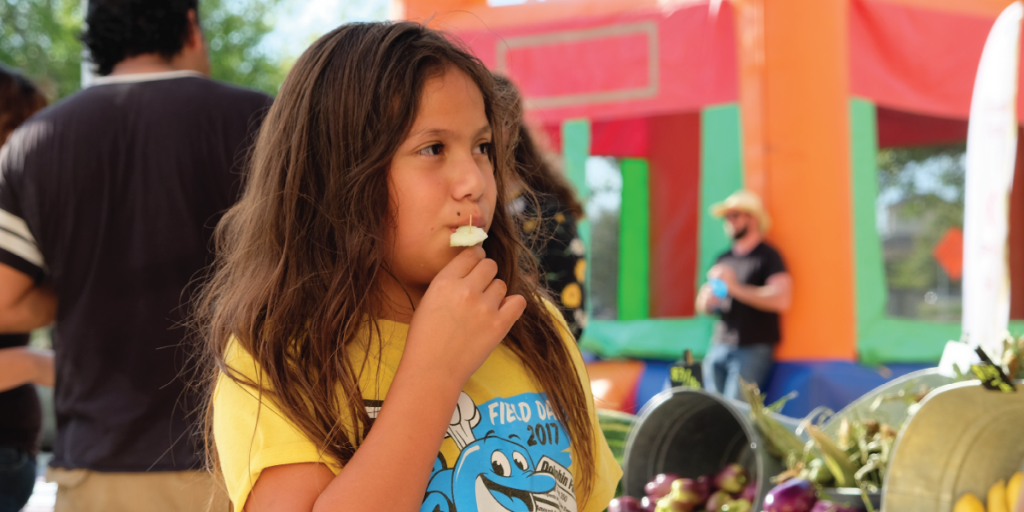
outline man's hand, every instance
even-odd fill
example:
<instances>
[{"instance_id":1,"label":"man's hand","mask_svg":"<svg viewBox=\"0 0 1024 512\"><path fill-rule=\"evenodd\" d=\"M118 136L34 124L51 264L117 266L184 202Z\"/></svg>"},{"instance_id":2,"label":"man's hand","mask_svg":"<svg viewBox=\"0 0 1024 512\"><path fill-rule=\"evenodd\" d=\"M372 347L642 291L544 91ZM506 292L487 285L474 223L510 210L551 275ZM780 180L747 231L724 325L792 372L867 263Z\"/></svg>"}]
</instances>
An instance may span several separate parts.
<instances>
[{"instance_id":1,"label":"man's hand","mask_svg":"<svg viewBox=\"0 0 1024 512\"><path fill-rule=\"evenodd\" d=\"M7 265L0 264L0 333L22 333L51 324L55 320L57 302L55 294L49 288L37 286L29 276Z\"/></svg>"},{"instance_id":2,"label":"man's hand","mask_svg":"<svg viewBox=\"0 0 1024 512\"><path fill-rule=\"evenodd\" d=\"M739 284L734 270L729 266L722 264L716 264L709 270L707 275L709 279L718 279L724 282L729 290L730 291Z\"/></svg>"},{"instance_id":3,"label":"man's hand","mask_svg":"<svg viewBox=\"0 0 1024 512\"><path fill-rule=\"evenodd\" d=\"M695 310L699 313L708 314L714 314L721 306L721 300L713 294L713 291L708 284L703 284L698 293L695 306Z\"/></svg>"}]
</instances>

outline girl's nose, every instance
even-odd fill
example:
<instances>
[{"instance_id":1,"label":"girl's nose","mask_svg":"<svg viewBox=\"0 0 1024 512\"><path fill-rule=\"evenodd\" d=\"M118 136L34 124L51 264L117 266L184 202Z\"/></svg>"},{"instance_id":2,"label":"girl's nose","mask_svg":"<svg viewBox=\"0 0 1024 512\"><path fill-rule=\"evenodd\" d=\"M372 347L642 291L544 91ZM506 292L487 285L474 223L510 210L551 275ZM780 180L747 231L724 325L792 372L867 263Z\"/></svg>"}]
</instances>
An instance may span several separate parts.
<instances>
[{"instance_id":1,"label":"girl's nose","mask_svg":"<svg viewBox=\"0 0 1024 512\"><path fill-rule=\"evenodd\" d=\"M453 163L455 177L452 187L452 191L454 199L459 200L468 199L475 200L480 198L486 190L486 184L485 173L490 172L489 165L487 161L481 162L471 154L466 154ZM488 168L483 168L482 165L488 166Z\"/></svg>"}]
</instances>

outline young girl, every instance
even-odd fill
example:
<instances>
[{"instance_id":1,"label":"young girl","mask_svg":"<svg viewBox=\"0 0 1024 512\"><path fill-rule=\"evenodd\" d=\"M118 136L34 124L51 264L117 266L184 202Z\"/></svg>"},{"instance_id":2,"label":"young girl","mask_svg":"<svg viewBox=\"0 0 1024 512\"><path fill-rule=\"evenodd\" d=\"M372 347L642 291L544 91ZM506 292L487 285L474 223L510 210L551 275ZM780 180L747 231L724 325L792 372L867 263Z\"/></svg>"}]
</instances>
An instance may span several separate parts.
<instances>
[{"instance_id":1,"label":"young girl","mask_svg":"<svg viewBox=\"0 0 1024 512\"><path fill-rule=\"evenodd\" d=\"M215 468L221 471L236 511L385 510L393 511L604 510L621 474L599 429L583 362L558 314L536 288L531 261L507 207L514 130L484 65L438 33L415 23L347 24L319 39L296 63L267 117L256 144L244 196L217 227L218 261L199 310L217 373L208 417ZM455 228L471 224L489 232L481 247L449 247Z\"/></svg>"}]
</instances>

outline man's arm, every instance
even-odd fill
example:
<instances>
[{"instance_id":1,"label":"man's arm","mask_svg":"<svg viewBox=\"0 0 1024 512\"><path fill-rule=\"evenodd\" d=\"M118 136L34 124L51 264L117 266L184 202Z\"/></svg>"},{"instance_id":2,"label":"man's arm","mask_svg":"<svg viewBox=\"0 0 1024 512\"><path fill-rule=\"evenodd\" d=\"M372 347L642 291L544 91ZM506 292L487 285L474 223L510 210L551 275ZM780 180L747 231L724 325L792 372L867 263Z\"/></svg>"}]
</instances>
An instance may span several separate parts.
<instances>
[{"instance_id":1,"label":"man's arm","mask_svg":"<svg viewBox=\"0 0 1024 512\"><path fill-rule=\"evenodd\" d=\"M786 312L791 305L792 293L792 281L788 272L778 272L768 277L764 286L755 286L742 284L738 282L732 269L724 265L717 265L709 271L709 277L716 277L725 282L728 288L728 293L733 299L759 310L776 313Z\"/></svg>"},{"instance_id":2,"label":"man's arm","mask_svg":"<svg viewBox=\"0 0 1024 512\"><path fill-rule=\"evenodd\" d=\"M53 352L49 350L24 347L12 347L0 349L0 393L21 385L29 383L53 387L54 379Z\"/></svg>"},{"instance_id":3,"label":"man's arm","mask_svg":"<svg viewBox=\"0 0 1024 512\"><path fill-rule=\"evenodd\" d=\"M24 273L4 264L0 264L0 333L22 333L51 324L55 319L57 300L53 292L47 287L37 286L33 279Z\"/></svg>"}]
</instances>

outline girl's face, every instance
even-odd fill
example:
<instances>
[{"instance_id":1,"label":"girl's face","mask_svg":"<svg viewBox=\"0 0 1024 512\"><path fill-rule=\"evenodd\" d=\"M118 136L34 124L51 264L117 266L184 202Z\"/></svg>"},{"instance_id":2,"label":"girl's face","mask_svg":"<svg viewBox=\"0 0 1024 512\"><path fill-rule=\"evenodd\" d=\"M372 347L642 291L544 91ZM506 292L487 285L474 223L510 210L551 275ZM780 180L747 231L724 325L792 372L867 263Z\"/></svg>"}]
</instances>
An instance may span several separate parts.
<instances>
[{"instance_id":1,"label":"girl's face","mask_svg":"<svg viewBox=\"0 0 1024 512\"><path fill-rule=\"evenodd\" d=\"M397 219L389 265L396 278L411 291L424 291L437 273L465 248L450 247L450 236L458 226L472 224L489 232L497 195L494 170L489 157L492 135L481 91L469 76L460 70L450 67L442 74L428 80L424 85L418 113L407 138L397 150L389 169L389 184L393 210Z\"/></svg>"}]
</instances>

